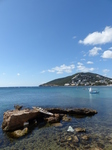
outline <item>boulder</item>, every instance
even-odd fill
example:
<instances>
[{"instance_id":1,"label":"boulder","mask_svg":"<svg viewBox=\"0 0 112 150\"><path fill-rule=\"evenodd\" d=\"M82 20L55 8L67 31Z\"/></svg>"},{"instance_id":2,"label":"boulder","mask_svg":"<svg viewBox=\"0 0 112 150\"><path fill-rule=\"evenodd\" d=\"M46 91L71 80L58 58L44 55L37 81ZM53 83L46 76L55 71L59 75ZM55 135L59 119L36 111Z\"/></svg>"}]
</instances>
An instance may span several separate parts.
<instances>
[{"instance_id":1,"label":"boulder","mask_svg":"<svg viewBox=\"0 0 112 150\"><path fill-rule=\"evenodd\" d=\"M48 123L59 123L62 117L62 116L58 114L54 114L54 115L49 117L45 117L44 120Z\"/></svg>"},{"instance_id":2,"label":"boulder","mask_svg":"<svg viewBox=\"0 0 112 150\"><path fill-rule=\"evenodd\" d=\"M39 112L35 110L32 110L26 109L24 110L20 110L6 111L4 114L3 118L2 129L5 131L13 131L22 127L23 127L25 122L29 122L29 121L34 119L38 117L39 116Z\"/></svg>"},{"instance_id":3,"label":"boulder","mask_svg":"<svg viewBox=\"0 0 112 150\"><path fill-rule=\"evenodd\" d=\"M66 116L69 115L81 115L88 116L96 114L97 112L96 110L88 109L85 108L81 109L65 109L55 108L43 109L39 107L33 107L33 109L25 109L21 110L21 108L22 106L17 105L16 107L15 105L15 110L10 111L6 111L4 114L3 118L2 129L5 131L13 131L21 128L25 126L30 124L31 122L36 120L36 123L40 123L40 122L44 121L48 123L59 123L63 116L63 120L65 121L69 121L72 119ZM65 116L63 115L66 114Z\"/></svg>"}]
</instances>

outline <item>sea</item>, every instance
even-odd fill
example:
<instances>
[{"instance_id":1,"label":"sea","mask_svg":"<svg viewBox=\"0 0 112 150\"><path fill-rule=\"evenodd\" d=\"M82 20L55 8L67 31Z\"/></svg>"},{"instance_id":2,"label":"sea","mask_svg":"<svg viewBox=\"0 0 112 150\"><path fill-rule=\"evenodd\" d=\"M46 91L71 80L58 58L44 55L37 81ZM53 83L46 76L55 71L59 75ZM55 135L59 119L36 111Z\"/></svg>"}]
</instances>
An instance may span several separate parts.
<instances>
[{"instance_id":1,"label":"sea","mask_svg":"<svg viewBox=\"0 0 112 150\"><path fill-rule=\"evenodd\" d=\"M0 150L58 150L87 150L87 149L91 150L95 150L95 148L98 150L112 150L112 86L97 86L92 88L100 92L97 94L90 94L87 86L75 87L66 87L6 87L0 88ZM11 137L9 133L3 131L1 127L3 120L3 115L5 111L12 110L14 109L14 105L21 105L25 108L30 108L30 109L34 106L45 108L68 108L72 109L77 108L84 108L95 109L98 113L93 116L89 117L75 116L66 116L71 119L68 121L61 121L59 125L53 124L55 125L43 124L36 124L29 127L29 133L24 136L19 138L15 138ZM83 128L87 131L79 133L75 131L76 128ZM67 130L70 125L74 129L74 132L68 132ZM79 140L73 140L77 138Z\"/></svg>"}]
</instances>

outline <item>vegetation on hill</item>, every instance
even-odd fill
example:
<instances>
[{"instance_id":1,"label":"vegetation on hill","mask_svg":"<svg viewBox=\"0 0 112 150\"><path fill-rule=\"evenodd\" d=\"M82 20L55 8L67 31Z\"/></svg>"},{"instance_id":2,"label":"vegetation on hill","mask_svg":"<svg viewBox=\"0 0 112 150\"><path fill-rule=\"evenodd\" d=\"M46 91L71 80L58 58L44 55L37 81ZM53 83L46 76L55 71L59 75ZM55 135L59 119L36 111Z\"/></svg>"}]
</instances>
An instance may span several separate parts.
<instances>
[{"instance_id":1,"label":"vegetation on hill","mask_svg":"<svg viewBox=\"0 0 112 150\"><path fill-rule=\"evenodd\" d=\"M80 72L82 73L77 73L73 75L62 78L56 79L41 85L39 86L62 86L69 85L73 86L88 85L105 85L112 84L112 79L98 74L88 72L86 73Z\"/></svg>"}]
</instances>

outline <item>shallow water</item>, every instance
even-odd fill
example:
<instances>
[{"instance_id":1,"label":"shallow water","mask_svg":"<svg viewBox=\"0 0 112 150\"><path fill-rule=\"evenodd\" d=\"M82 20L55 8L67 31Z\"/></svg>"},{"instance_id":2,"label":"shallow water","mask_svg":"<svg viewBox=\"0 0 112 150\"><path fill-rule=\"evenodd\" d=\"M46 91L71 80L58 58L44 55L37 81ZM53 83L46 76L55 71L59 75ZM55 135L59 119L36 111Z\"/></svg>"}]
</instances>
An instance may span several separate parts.
<instances>
[{"instance_id":1,"label":"shallow water","mask_svg":"<svg viewBox=\"0 0 112 150\"><path fill-rule=\"evenodd\" d=\"M41 150L54 150L77 149L81 150L86 149L91 149L95 147L106 150L108 149L112 150L112 92L112 87L93 87L99 91L99 94L89 94L88 87L34 87L30 88L0 88L0 124L2 124L4 111L8 110L13 109L15 104L23 105L25 107L31 108L32 106L49 107L73 108L85 108L83 107L89 108L96 109L99 113L92 117L81 118L77 118L69 116L73 119L69 122L62 121L62 127L56 127L47 125L42 127L42 126L35 125L29 129L29 134L23 137L18 139L14 139L10 137L0 129L0 149L26 150L30 149ZM70 125L74 128L81 127L86 129L86 133L68 133L67 130ZM75 143L72 138L73 136L77 136L80 142ZM86 135L90 138L87 140L83 140L82 137ZM71 136L71 140L67 140L70 138Z\"/></svg>"}]
</instances>

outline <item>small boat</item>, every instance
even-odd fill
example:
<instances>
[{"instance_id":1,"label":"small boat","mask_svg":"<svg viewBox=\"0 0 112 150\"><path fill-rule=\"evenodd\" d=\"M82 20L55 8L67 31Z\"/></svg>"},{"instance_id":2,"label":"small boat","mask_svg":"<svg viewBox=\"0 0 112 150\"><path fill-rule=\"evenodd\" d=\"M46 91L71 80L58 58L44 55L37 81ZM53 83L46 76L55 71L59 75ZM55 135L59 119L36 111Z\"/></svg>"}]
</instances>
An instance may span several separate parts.
<instances>
[{"instance_id":1,"label":"small boat","mask_svg":"<svg viewBox=\"0 0 112 150\"><path fill-rule=\"evenodd\" d=\"M94 90L92 90L91 86L89 89L89 93L92 94L98 94L99 92L100 91Z\"/></svg>"}]
</instances>

